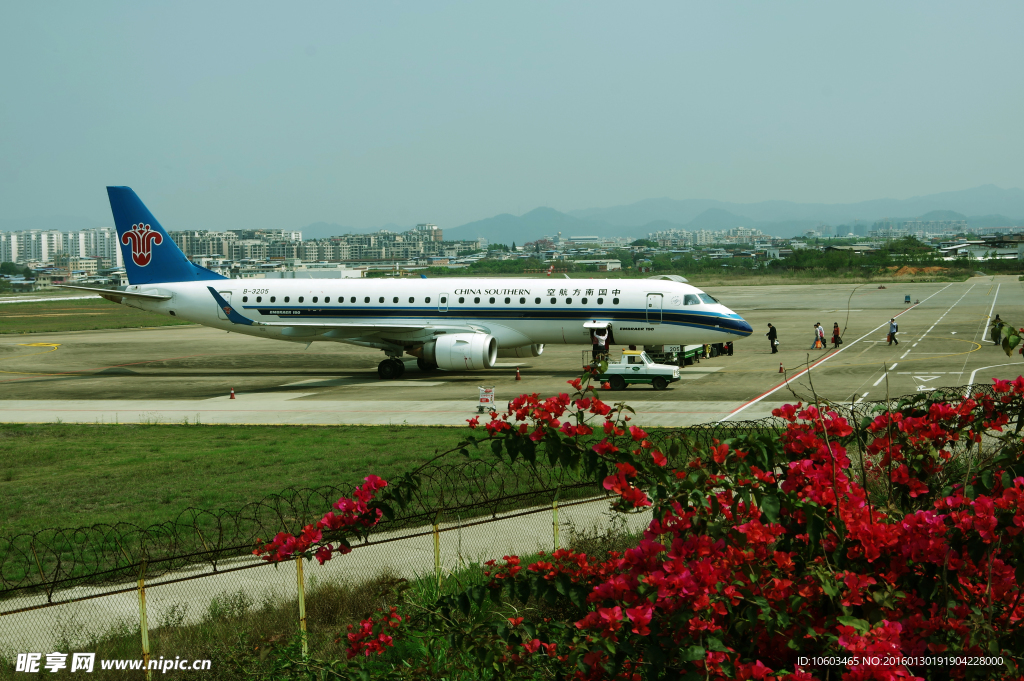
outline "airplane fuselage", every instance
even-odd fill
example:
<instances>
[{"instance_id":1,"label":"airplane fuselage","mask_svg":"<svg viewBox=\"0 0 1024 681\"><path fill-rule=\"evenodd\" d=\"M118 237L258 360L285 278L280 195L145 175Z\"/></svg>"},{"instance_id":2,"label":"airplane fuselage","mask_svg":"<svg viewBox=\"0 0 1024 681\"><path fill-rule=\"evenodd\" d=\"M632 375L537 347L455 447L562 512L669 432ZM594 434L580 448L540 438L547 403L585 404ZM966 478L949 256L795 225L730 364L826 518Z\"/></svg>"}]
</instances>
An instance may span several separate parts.
<instances>
[{"instance_id":1,"label":"airplane fuselage","mask_svg":"<svg viewBox=\"0 0 1024 681\"><path fill-rule=\"evenodd\" d=\"M463 327L495 336L501 349L537 344L590 344L592 323L606 323L616 345L695 344L728 342L750 335L752 329L741 317L691 285L667 280L641 279L575 279L459 278L377 279L244 279L131 285L123 290L171 296L166 302L123 298L122 304L234 332L295 342L330 341L377 347L382 344L411 349L435 336L438 328ZM422 326L418 329L390 330L386 328L353 336L342 330L325 327L333 324ZM211 286L239 314L254 322L250 325L233 322L210 294Z\"/></svg>"}]
</instances>

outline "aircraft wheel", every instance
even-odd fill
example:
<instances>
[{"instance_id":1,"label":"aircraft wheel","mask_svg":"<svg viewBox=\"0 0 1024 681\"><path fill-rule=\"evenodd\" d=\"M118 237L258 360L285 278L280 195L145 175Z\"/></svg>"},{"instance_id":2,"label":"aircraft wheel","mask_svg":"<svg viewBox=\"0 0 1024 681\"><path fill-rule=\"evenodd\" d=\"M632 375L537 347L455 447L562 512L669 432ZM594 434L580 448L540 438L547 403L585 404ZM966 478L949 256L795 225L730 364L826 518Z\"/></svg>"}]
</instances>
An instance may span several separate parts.
<instances>
[{"instance_id":1,"label":"aircraft wheel","mask_svg":"<svg viewBox=\"0 0 1024 681\"><path fill-rule=\"evenodd\" d=\"M406 368L405 363L400 359L395 359L394 362L396 363L398 371L396 378L400 378L404 375Z\"/></svg>"},{"instance_id":2,"label":"aircraft wheel","mask_svg":"<svg viewBox=\"0 0 1024 681\"><path fill-rule=\"evenodd\" d=\"M655 390L665 390L668 384L665 378L659 376L655 376L652 380L652 385Z\"/></svg>"},{"instance_id":3,"label":"aircraft wheel","mask_svg":"<svg viewBox=\"0 0 1024 681\"><path fill-rule=\"evenodd\" d=\"M437 365L430 363L422 358L417 358L417 365L420 370L424 372L430 372L435 370L438 368Z\"/></svg>"},{"instance_id":4,"label":"aircraft wheel","mask_svg":"<svg viewBox=\"0 0 1024 681\"><path fill-rule=\"evenodd\" d=\"M626 382L621 376L617 375L612 375L609 380L610 388L615 391L624 390L626 387Z\"/></svg>"},{"instance_id":5,"label":"aircraft wheel","mask_svg":"<svg viewBox=\"0 0 1024 681\"><path fill-rule=\"evenodd\" d=\"M381 379L390 380L397 378L400 374L400 363L395 360L389 358L382 361L378 366L378 374Z\"/></svg>"}]
</instances>

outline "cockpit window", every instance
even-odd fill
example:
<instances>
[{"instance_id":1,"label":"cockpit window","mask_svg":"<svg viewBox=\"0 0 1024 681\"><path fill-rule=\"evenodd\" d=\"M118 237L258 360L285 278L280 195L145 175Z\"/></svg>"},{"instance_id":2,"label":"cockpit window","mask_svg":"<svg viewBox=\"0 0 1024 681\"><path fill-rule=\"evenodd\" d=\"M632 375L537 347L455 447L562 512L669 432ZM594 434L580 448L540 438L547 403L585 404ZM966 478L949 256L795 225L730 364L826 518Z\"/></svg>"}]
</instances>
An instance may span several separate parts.
<instances>
[{"instance_id":1,"label":"cockpit window","mask_svg":"<svg viewBox=\"0 0 1024 681\"><path fill-rule=\"evenodd\" d=\"M704 293L700 293L699 296L703 303L708 304L720 304L718 301L708 294Z\"/></svg>"},{"instance_id":2,"label":"cockpit window","mask_svg":"<svg viewBox=\"0 0 1024 681\"><path fill-rule=\"evenodd\" d=\"M693 294L686 294L684 298L684 305L688 306L691 305L697 305L702 304L698 296Z\"/></svg>"}]
</instances>

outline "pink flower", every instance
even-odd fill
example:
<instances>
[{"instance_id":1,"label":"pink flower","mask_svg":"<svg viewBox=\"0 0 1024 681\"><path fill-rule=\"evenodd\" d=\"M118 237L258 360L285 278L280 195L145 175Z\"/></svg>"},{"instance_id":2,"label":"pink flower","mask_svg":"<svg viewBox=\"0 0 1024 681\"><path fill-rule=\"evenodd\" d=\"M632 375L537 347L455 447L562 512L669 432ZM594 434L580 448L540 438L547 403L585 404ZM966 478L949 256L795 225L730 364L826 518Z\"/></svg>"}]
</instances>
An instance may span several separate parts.
<instances>
[{"instance_id":1,"label":"pink flower","mask_svg":"<svg viewBox=\"0 0 1024 681\"><path fill-rule=\"evenodd\" d=\"M648 626L652 618L653 610L649 603L632 608L628 608L625 613L633 624L632 631L638 635L645 636L650 633Z\"/></svg>"}]
</instances>

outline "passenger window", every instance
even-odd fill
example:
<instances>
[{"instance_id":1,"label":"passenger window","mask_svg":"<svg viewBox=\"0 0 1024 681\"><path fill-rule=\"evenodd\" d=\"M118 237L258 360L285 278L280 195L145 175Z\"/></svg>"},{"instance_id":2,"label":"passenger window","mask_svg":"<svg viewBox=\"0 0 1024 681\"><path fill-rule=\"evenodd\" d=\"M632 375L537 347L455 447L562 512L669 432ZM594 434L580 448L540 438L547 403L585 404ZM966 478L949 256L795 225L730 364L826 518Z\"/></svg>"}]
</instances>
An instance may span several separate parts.
<instances>
[{"instance_id":1,"label":"passenger window","mask_svg":"<svg viewBox=\"0 0 1024 681\"><path fill-rule=\"evenodd\" d=\"M537 297L536 299L535 297L535 304L541 304L541 298Z\"/></svg>"},{"instance_id":2,"label":"passenger window","mask_svg":"<svg viewBox=\"0 0 1024 681\"><path fill-rule=\"evenodd\" d=\"M313 304L318 302L318 298L319 297L315 296L312 299Z\"/></svg>"},{"instance_id":3,"label":"passenger window","mask_svg":"<svg viewBox=\"0 0 1024 681\"><path fill-rule=\"evenodd\" d=\"M619 303L619 298L615 297L617 298L613 298L613 301L612 301L614 305L618 305Z\"/></svg>"},{"instance_id":4,"label":"passenger window","mask_svg":"<svg viewBox=\"0 0 1024 681\"><path fill-rule=\"evenodd\" d=\"M393 299L393 303L397 304L399 301L399 299L396 295Z\"/></svg>"},{"instance_id":5,"label":"passenger window","mask_svg":"<svg viewBox=\"0 0 1024 681\"><path fill-rule=\"evenodd\" d=\"M411 304L414 303L414 297L410 297L409 299L409 303Z\"/></svg>"},{"instance_id":6,"label":"passenger window","mask_svg":"<svg viewBox=\"0 0 1024 681\"><path fill-rule=\"evenodd\" d=\"M700 305L700 300L696 295L690 294L686 294L684 297L684 305L688 306L693 305Z\"/></svg>"},{"instance_id":7,"label":"passenger window","mask_svg":"<svg viewBox=\"0 0 1024 681\"><path fill-rule=\"evenodd\" d=\"M474 303L477 304L480 302L480 298L479 297L475 297L474 299Z\"/></svg>"},{"instance_id":8,"label":"passenger window","mask_svg":"<svg viewBox=\"0 0 1024 681\"><path fill-rule=\"evenodd\" d=\"M276 301L276 297L275 296L271 296L270 298L270 302L272 303Z\"/></svg>"},{"instance_id":9,"label":"passenger window","mask_svg":"<svg viewBox=\"0 0 1024 681\"><path fill-rule=\"evenodd\" d=\"M551 304L555 304L557 303L557 299L554 297L553 296L550 300Z\"/></svg>"},{"instance_id":10,"label":"passenger window","mask_svg":"<svg viewBox=\"0 0 1024 681\"><path fill-rule=\"evenodd\" d=\"M588 300L587 298L582 298L581 301L582 304L586 305Z\"/></svg>"},{"instance_id":11,"label":"passenger window","mask_svg":"<svg viewBox=\"0 0 1024 681\"><path fill-rule=\"evenodd\" d=\"M566 304L571 304L572 302L572 298L566 298Z\"/></svg>"},{"instance_id":12,"label":"passenger window","mask_svg":"<svg viewBox=\"0 0 1024 681\"><path fill-rule=\"evenodd\" d=\"M355 298L354 296L350 298L350 302L354 304L355 302L356 304L356 296Z\"/></svg>"},{"instance_id":13,"label":"passenger window","mask_svg":"<svg viewBox=\"0 0 1024 681\"><path fill-rule=\"evenodd\" d=\"M385 298L384 297L380 297L379 299L379 303L383 303L385 302Z\"/></svg>"},{"instance_id":14,"label":"passenger window","mask_svg":"<svg viewBox=\"0 0 1024 681\"><path fill-rule=\"evenodd\" d=\"M521 305L526 303L526 301L525 297L521 297L519 301Z\"/></svg>"},{"instance_id":15,"label":"passenger window","mask_svg":"<svg viewBox=\"0 0 1024 681\"><path fill-rule=\"evenodd\" d=\"M464 297L459 297L458 301L460 304L464 303Z\"/></svg>"},{"instance_id":16,"label":"passenger window","mask_svg":"<svg viewBox=\"0 0 1024 681\"><path fill-rule=\"evenodd\" d=\"M288 303L290 301L290 297L289 296L285 296L284 301L286 303Z\"/></svg>"},{"instance_id":17,"label":"passenger window","mask_svg":"<svg viewBox=\"0 0 1024 681\"><path fill-rule=\"evenodd\" d=\"M304 301L304 297L302 296L301 295L298 299L298 302L301 303Z\"/></svg>"},{"instance_id":18,"label":"passenger window","mask_svg":"<svg viewBox=\"0 0 1024 681\"><path fill-rule=\"evenodd\" d=\"M495 302L495 298L494 297L490 297L489 299L489 303L492 304L496 303Z\"/></svg>"},{"instance_id":19,"label":"passenger window","mask_svg":"<svg viewBox=\"0 0 1024 681\"><path fill-rule=\"evenodd\" d=\"M508 297L507 296L504 300L505 305L510 304L511 299Z\"/></svg>"},{"instance_id":20,"label":"passenger window","mask_svg":"<svg viewBox=\"0 0 1024 681\"><path fill-rule=\"evenodd\" d=\"M325 297L325 303L330 303L330 297L328 296L329 297Z\"/></svg>"},{"instance_id":21,"label":"passenger window","mask_svg":"<svg viewBox=\"0 0 1024 681\"><path fill-rule=\"evenodd\" d=\"M364 303L370 303L370 296L369 298L368 296L364 298Z\"/></svg>"},{"instance_id":22,"label":"passenger window","mask_svg":"<svg viewBox=\"0 0 1024 681\"><path fill-rule=\"evenodd\" d=\"M604 299L600 297L596 300L599 305L603 304L604 300Z\"/></svg>"},{"instance_id":23,"label":"passenger window","mask_svg":"<svg viewBox=\"0 0 1024 681\"><path fill-rule=\"evenodd\" d=\"M243 303L247 302L248 300L248 296L243 296L243 300L242 298Z\"/></svg>"},{"instance_id":24,"label":"passenger window","mask_svg":"<svg viewBox=\"0 0 1024 681\"><path fill-rule=\"evenodd\" d=\"M262 297L261 296L257 296L256 302L258 303L262 301Z\"/></svg>"},{"instance_id":25,"label":"passenger window","mask_svg":"<svg viewBox=\"0 0 1024 681\"><path fill-rule=\"evenodd\" d=\"M432 299L428 296L429 297L425 297L424 302L425 300L425 303L429 304L431 300Z\"/></svg>"}]
</instances>

